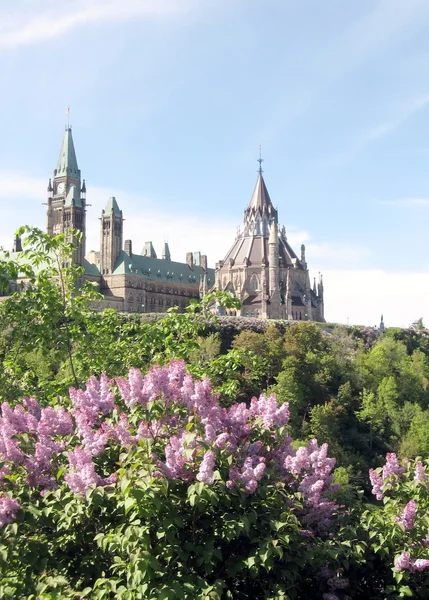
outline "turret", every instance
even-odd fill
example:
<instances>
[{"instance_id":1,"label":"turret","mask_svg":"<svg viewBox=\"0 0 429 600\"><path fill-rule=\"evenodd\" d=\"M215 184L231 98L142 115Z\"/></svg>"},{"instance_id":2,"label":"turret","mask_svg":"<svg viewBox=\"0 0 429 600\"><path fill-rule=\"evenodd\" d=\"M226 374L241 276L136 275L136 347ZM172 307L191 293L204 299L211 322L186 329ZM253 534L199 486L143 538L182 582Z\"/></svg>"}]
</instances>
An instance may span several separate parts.
<instances>
[{"instance_id":1,"label":"turret","mask_svg":"<svg viewBox=\"0 0 429 600\"><path fill-rule=\"evenodd\" d=\"M303 243L301 246L301 262L304 268L306 268L306 263L305 250L305 246Z\"/></svg>"},{"instance_id":2,"label":"turret","mask_svg":"<svg viewBox=\"0 0 429 600\"><path fill-rule=\"evenodd\" d=\"M292 308L292 284L290 272L290 268L287 269L286 286L285 302L286 304L286 318L289 320L293 319Z\"/></svg>"},{"instance_id":3,"label":"turret","mask_svg":"<svg viewBox=\"0 0 429 600\"><path fill-rule=\"evenodd\" d=\"M115 197L110 197L105 208L102 212L101 220L100 243L100 267L102 275L109 275L113 272L120 253L122 249L123 227L123 221L122 212L119 207Z\"/></svg>"},{"instance_id":4,"label":"turret","mask_svg":"<svg viewBox=\"0 0 429 600\"><path fill-rule=\"evenodd\" d=\"M318 290L319 308L321 321L324 321L324 295L323 278L321 274L319 272Z\"/></svg>"},{"instance_id":5,"label":"turret","mask_svg":"<svg viewBox=\"0 0 429 600\"><path fill-rule=\"evenodd\" d=\"M279 290L279 245L278 234L277 219L272 218L270 234L268 243L269 259L269 293L270 297Z\"/></svg>"},{"instance_id":6,"label":"turret","mask_svg":"<svg viewBox=\"0 0 429 600\"><path fill-rule=\"evenodd\" d=\"M169 247L168 242L164 242L164 244L162 252L162 259L167 261L171 261L171 257Z\"/></svg>"},{"instance_id":7,"label":"turret","mask_svg":"<svg viewBox=\"0 0 429 600\"><path fill-rule=\"evenodd\" d=\"M15 233L14 238L12 252L15 253L20 252L22 251L22 247L21 238L16 234Z\"/></svg>"}]
</instances>

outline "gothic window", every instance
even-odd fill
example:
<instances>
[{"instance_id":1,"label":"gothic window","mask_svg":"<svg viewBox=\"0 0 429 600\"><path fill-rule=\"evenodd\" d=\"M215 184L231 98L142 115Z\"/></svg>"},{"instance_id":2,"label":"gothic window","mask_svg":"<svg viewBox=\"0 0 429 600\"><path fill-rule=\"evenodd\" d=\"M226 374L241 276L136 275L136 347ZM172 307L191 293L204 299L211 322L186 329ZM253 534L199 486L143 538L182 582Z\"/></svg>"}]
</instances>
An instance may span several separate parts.
<instances>
[{"instance_id":1,"label":"gothic window","mask_svg":"<svg viewBox=\"0 0 429 600\"><path fill-rule=\"evenodd\" d=\"M254 274L253 274L250 280L250 287L252 291L257 291L259 288L259 282L258 277Z\"/></svg>"}]
</instances>

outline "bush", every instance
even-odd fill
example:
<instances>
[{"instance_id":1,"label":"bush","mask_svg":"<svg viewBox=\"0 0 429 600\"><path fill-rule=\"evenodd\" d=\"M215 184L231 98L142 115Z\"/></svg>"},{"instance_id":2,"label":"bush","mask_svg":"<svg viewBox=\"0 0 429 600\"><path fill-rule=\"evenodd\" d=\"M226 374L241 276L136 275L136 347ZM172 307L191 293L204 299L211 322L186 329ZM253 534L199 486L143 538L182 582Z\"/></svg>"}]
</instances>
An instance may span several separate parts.
<instances>
[{"instance_id":1,"label":"bush","mask_svg":"<svg viewBox=\"0 0 429 600\"><path fill-rule=\"evenodd\" d=\"M327 457L327 445L319 446L315 440L295 451L285 429L290 415L287 403L279 407L274 396L254 398L248 408L244 403L222 409L207 380L194 380L179 360L162 367L155 366L144 378L136 368L114 382L105 377L89 379L85 391L71 388L69 402L63 406L40 408L35 398L27 398L13 409L6 403L2 405L0 453L2 458L0 512L1 536L0 597L60 598L300 598L299 589L311 594L331 589L319 571L327 562L323 549L337 544L328 536L339 526L331 475L335 460Z\"/></svg>"}]
</instances>

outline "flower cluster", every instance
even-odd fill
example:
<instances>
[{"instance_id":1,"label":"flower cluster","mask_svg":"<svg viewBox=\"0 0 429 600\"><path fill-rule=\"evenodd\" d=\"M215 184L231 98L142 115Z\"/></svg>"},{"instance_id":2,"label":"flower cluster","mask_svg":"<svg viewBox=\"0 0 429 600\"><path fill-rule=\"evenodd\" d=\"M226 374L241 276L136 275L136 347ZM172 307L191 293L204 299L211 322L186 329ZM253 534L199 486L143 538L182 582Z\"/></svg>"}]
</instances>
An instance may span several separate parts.
<instances>
[{"instance_id":1,"label":"flower cluster","mask_svg":"<svg viewBox=\"0 0 429 600\"><path fill-rule=\"evenodd\" d=\"M423 570L429 568L429 559L411 559L409 551L404 551L395 559L394 564L397 571L409 570L411 572L418 572Z\"/></svg>"},{"instance_id":2,"label":"flower cluster","mask_svg":"<svg viewBox=\"0 0 429 600\"><path fill-rule=\"evenodd\" d=\"M388 521L396 523L404 528L401 536L397 531L394 536L395 544L395 550L399 552L394 561L394 567L397 572L405 571L416 573L429 568L429 558L427 558L428 534L426 514L429 500L429 478L421 461L416 461L415 464L405 458L401 463L395 454L391 453L386 455L386 462L382 469L370 470L370 479L373 487L372 491L379 500L384 499L383 506L383 525ZM402 512L398 515L398 505L403 507ZM415 496L410 498L410 494Z\"/></svg>"},{"instance_id":3,"label":"flower cluster","mask_svg":"<svg viewBox=\"0 0 429 600\"><path fill-rule=\"evenodd\" d=\"M414 526L414 523L416 516L417 503L413 500L410 500L405 507L400 517L397 517L396 520L399 523L404 526L404 528L408 531L412 530Z\"/></svg>"},{"instance_id":4,"label":"flower cluster","mask_svg":"<svg viewBox=\"0 0 429 600\"><path fill-rule=\"evenodd\" d=\"M390 487L392 478L396 477L400 478L406 472L406 467L400 465L397 455L394 453L388 453L386 456L386 462L382 469L382 476L376 470L372 469L369 470L369 474L372 487L372 493L376 496L377 500L383 499L383 487L386 485Z\"/></svg>"},{"instance_id":5,"label":"flower cluster","mask_svg":"<svg viewBox=\"0 0 429 600\"><path fill-rule=\"evenodd\" d=\"M207 378L201 381L195 379L188 373L184 362L173 361L165 367L155 365L144 378L139 369L131 369L127 378L108 379L104 374L98 379L91 376L84 390L70 388L71 408L41 408L34 398L28 398L13 409L7 404L3 404L0 422L0 459L4 464L0 473L0 485L6 489L9 474L18 467L24 469L28 488L38 488L43 493L62 483L55 478L59 470L65 471L63 480L74 493L84 496L89 487L112 485L116 483L116 472L100 475L98 465L115 464L105 460L113 446L116 458L124 451L132 452L139 443L147 446L148 467L153 476L189 483L196 480L213 486L217 470L229 489L237 488L248 494L253 494L264 479L288 486L292 493L300 493L305 502L301 515L307 529L326 529L337 507L328 497L334 489L331 475L336 460L327 457L327 444L319 447L316 440L310 441L306 447L295 449L284 431L289 419L289 404L278 405L275 395L253 398L249 405L238 403L228 408L222 407ZM13 518L18 505L5 494L2 524Z\"/></svg>"}]
</instances>

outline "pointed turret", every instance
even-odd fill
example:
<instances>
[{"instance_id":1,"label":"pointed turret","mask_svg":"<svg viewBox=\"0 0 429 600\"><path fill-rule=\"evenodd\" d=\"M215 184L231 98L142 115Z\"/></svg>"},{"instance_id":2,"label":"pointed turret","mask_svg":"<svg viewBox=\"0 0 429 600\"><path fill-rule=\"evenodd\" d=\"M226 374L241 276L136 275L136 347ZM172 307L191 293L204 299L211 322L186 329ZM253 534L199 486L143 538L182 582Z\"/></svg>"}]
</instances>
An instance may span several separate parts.
<instances>
[{"instance_id":1,"label":"pointed turret","mask_svg":"<svg viewBox=\"0 0 429 600\"><path fill-rule=\"evenodd\" d=\"M54 172L55 177L65 176L67 175L75 179L80 179L80 170L79 172L73 140L71 128L67 126L64 136L58 160L57 166Z\"/></svg>"},{"instance_id":2,"label":"pointed turret","mask_svg":"<svg viewBox=\"0 0 429 600\"><path fill-rule=\"evenodd\" d=\"M167 261L171 261L171 257L169 247L168 242L164 242L162 253L162 259Z\"/></svg>"},{"instance_id":3,"label":"pointed turret","mask_svg":"<svg viewBox=\"0 0 429 600\"><path fill-rule=\"evenodd\" d=\"M104 212L107 215L112 213L116 216L121 216L122 214L121 210L120 210L117 202L115 197L110 197L106 205Z\"/></svg>"},{"instance_id":4,"label":"pointed turret","mask_svg":"<svg viewBox=\"0 0 429 600\"><path fill-rule=\"evenodd\" d=\"M245 234L268 235L270 222L274 219L277 221L277 212L272 203L261 172L259 172L255 188L248 206L245 211L244 218Z\"/></svg>"}]
</instances>

